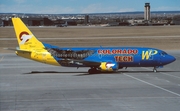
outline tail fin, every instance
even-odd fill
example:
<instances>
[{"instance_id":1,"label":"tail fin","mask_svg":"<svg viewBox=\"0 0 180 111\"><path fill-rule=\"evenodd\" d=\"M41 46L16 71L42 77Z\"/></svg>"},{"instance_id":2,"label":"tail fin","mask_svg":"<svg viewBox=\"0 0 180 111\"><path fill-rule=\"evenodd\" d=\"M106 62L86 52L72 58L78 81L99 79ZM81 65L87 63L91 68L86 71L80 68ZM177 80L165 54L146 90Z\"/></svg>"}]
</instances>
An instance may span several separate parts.
<instances>
[{"instance_id":1,"label":"tail fin","mask_svg":"<svg viewBox=\"0 0 180 111\"><path fill-rule=\"evenodd\" d=\"M20 18L12 18L12 23L13 21L14 28L18 42L20 50L26 50L39 49L44 48L44 46L33 34L22 21Z\"/></svg>"}]
</instances>

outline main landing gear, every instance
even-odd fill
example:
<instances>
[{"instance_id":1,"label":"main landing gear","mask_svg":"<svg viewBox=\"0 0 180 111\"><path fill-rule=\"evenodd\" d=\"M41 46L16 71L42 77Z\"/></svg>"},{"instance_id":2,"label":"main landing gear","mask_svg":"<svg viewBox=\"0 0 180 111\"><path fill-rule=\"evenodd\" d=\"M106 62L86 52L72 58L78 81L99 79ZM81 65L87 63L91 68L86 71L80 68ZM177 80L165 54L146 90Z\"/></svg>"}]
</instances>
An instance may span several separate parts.
<instances>
[{"instance_id":1,"label":"main landing gear","mask_svg":"<svg viewBox=\"0 0 180 111\"><path fill-rule=\"evenodd\" d=\"M92 74L96 74L100 72L96 69L98 68L93 67L87 71L89 72L87 73Z\"/></svg>"}]
</instances>

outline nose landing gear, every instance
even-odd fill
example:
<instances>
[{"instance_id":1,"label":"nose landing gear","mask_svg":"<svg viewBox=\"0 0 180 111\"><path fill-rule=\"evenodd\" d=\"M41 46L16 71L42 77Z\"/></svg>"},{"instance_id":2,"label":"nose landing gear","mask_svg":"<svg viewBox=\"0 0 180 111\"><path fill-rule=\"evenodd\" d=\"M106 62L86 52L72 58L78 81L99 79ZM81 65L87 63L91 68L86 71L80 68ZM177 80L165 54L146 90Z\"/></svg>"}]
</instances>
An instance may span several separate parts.
<instances>
[{"instance_id":1,"label":"nose landing gear","mask_svg":"<svg viewBox=\"0 0 180 111\"><path fill-rule=\"evenodd\" d=\"M153 72L156 73L157 72L157 68L155 67L154 66Z\"/></svg>"}]
</instances>

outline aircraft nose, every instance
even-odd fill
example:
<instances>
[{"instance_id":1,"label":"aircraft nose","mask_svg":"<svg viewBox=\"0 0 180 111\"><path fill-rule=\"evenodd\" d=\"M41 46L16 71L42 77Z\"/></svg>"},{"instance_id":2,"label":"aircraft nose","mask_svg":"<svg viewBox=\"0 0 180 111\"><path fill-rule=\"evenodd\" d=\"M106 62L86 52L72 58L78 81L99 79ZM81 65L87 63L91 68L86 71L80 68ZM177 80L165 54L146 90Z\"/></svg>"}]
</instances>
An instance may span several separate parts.
<instances>
[{"instance_id":1,"label":"aircraft nose","mask_svg":"<svg viewBox=\"0 0 180 111\"><path fill-rule=\"evenodd\" d=\"M176 59L174 56L171 56L171 60L173 63Z\"/></svg>"},{"instance_id":2,"label":"aircraft nose","mask_svg":"<svg viewBox=\"0 0 180 111\"><path fill-rule=\"evenodd\" d=\"M170 63L174 62L176 59L174 56L169 55L166 60L167 64Z\"/></svg>"}]
</instances>

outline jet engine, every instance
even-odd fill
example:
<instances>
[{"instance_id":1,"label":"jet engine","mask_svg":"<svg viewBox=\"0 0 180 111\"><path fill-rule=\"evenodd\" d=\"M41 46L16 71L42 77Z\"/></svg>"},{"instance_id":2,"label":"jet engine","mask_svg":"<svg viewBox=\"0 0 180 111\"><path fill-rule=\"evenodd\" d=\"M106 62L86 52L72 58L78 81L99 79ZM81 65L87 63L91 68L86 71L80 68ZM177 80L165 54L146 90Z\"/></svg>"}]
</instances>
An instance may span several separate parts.
<instances>
[{"instance_id":1,"label":"jet engine","mask_svg":"<svg viewBox=\"0 0 180 111\"><path fill-rule=\"evenodd\" d=\"M102 72L113 72L118 70L118 64L115 62L101 62L101 64L99 68Z\"/></svg>"}]
</instances>

